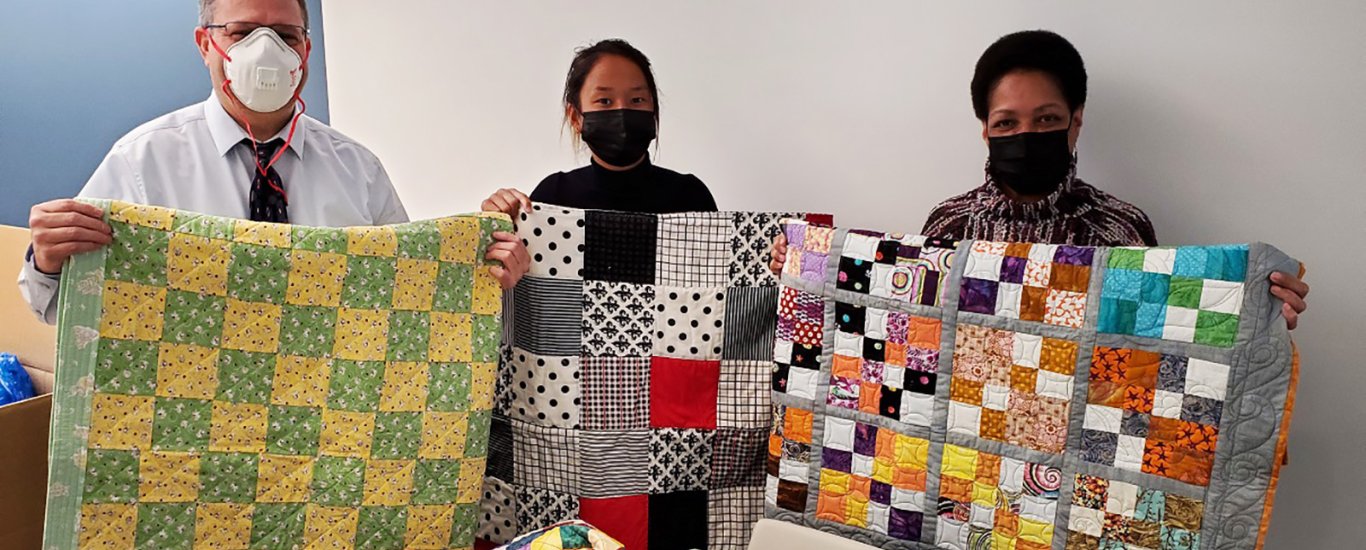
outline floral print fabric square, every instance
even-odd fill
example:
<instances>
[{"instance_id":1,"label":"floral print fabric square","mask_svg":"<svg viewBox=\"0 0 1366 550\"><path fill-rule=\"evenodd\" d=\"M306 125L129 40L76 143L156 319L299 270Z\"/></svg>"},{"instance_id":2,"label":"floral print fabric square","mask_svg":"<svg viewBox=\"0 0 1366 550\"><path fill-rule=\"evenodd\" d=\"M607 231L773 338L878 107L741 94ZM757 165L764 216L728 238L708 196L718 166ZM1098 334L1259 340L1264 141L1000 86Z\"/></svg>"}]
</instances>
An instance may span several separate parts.
<instances>
[{"instance_id":1,"label":"floral print fabric square","mask_svg":"<svg viewBox=\"0 0 1366 550\"><path fill-rule=\"evenodd\" d=\"M1077 342L960 323L957 332L950 396L948 426L949 432L975 436L1050 453L1062 453L1067 440L1069 407L1072 397L1073 379L1079 346Z\"/></svg>"}]
</instances>

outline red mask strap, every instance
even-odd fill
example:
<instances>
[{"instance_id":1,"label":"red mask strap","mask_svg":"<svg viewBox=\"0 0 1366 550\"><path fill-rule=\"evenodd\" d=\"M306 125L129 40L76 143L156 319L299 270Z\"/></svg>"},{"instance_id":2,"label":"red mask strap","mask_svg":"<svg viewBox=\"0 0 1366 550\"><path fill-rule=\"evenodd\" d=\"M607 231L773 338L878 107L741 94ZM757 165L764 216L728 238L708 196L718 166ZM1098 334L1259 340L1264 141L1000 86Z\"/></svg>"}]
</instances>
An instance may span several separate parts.
<instances>
[{"instance_id":1,"label":"red mask strap","mask_svg":"<svg viewBox=\"0 0 1366 550\"><path fill-rule=\"evenodd\" d=\"M206 32L209 32L209 39L214 50L227 61L231 61L231 57L216 43L212 36L212 31L206 28Z\"/></svg>"}]
</instances>

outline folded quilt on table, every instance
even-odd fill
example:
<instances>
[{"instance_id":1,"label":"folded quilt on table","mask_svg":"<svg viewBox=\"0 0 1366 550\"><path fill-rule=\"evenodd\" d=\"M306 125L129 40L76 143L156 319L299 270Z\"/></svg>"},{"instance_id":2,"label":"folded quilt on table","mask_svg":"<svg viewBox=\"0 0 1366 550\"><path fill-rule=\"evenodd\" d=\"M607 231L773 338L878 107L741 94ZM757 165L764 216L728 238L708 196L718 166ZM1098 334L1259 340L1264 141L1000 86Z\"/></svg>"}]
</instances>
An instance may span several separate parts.
<instances>
[{"instance_id":1,"label":"folded quilt on table","mask_svg":"<svg viewBox=\"0 0 1366 550\"><path fill-rule=\"evenodd\" d=\"M586 522L572 520L555 524L549 527L518 537L507 545L501 546L496 550L571 550L575 549L596 550L618 550L624 548L622 544Z\"/></svg>"},{"instance_id":2,"label":"folded quilt on table","mask_svg":"<svg viewBox=\"0 0 1366 550\"><path fill-rule=\"evenodd\" d=\"M1297 273L1299 264L1267 244L1141 248L1101 248L936 239L790 223L785 228L790 247L782 278L773 385L775 415L767 459L766 514L885 548L1144 549L1254 548L1260 545L1282 456L1298 366L1278 302L1268 292L1270 272Z\"/></svg>"},{"instance_id":3,"label":"folded quilt on table","mask_svg":"<svg viewBox=\"0 0 1366 550\"><path fill-rule=\"evenodd\" d=\"M45 548L466 548L472 545L486 455L501 321L501 291L481 259L494 231L512 229L505 215L468 215L392 226L331 229L250 222L117 202L91 201L104 209L115 239L109 247L73 258L64 270L59 301L59 350L51 444Z\"/></svg>"},{"instance_id":4,"label":"folded quilt on table","mask_svg":"<svg viewBox=\"0 0 1366 550\"><path fill-rule=\"evenodd\" d=\"M777 288L767 264L783 218L802 216L794 213L720 212L661 215L570 209L540 203L518 220L517 231L532 255L532 269L511 294L490 447L490 457L479 535L494 542L571 518L587 520L633 550L681 548L744 548L754 522L762 515L763 453L771 413L768 394Z\"/></svg>"}]
</instances>

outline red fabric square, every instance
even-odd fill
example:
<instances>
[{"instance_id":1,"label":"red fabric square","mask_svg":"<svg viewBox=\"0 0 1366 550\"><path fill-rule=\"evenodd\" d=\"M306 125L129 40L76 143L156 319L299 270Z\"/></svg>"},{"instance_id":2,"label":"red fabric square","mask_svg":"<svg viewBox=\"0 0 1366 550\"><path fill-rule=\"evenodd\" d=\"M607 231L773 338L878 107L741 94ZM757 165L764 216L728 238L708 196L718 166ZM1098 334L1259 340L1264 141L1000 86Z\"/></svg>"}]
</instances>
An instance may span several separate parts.
<instances>
[{"instance_id":1,"label":"red fabric square","mask_svg":"<svg viewBox=\"0 0 1366 550\"><path fill-rule=\"evenodd\" d=\"M594 526L625 545L625 550L648 550L648 527L649 495L633 495L631 496L598 499L580 498L580 519Z\"/></svg>"},{"instance_id":2,"label":"red fabric square","mask_svg":"<svg viewBox=\"0 0 1366 550\"><path fill-rule=\"evenodd\" d=\"M678 428L715 429L717 421L717 401L721 362L655 357L651 361L650 380L650 426L657 428L673 427Z\"/></svg>"}]
</instances>

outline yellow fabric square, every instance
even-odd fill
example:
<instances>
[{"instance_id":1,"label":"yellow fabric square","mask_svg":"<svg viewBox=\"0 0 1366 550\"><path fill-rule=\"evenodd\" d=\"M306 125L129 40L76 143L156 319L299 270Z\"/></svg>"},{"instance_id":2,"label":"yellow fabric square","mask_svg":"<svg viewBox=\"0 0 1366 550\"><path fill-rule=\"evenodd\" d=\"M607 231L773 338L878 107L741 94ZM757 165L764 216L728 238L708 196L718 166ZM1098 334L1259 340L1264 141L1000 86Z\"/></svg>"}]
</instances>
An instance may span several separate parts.
<instances>
[{"instance_id":1,"label":"yellow fabric square","mask_svg":"<svg viewBox=\"0 0 1366 550\"><path fill-rule=\"evenodd\" d=\"M474 243L478 242L480 235L479 224L478 220L469 218L437 219L438 232L441 236L441 246L440 257L441 261L468 264L475 263L479 251L475 250Z\"/></svg>"},{"instance_id":2,"label":"yellow fabric square","mask_svg":"<svg viewBox=\"0 0 1366 550\"><path fill-rule=\"evenodd\" d=\"M198 453L161 451L148 451L140 454L139 467L140 480L139 497L140 502L194 502L198 497L200 459Z\"/></svg>"},{"instance_id":3,"label":"yellow fabric square","mask_svg":"<svg viewBox=\"0 0 1366 550\"><path fill-rule=\"evenodd\" d=\"M387 412L403 411L414 412L424 410L428 396L428 385L430 374L429 365L425 363L403 362L392 362L386 364L380 396L379 410Z\"/></svg>"},{"instance_id":4,"label":"yellow fabric square","mask_svg":"<svg viewBox=\"0 0 1366 550\"><path fill-rule=\"evenodd\" d=\"M211 400L216 394L218 386L217 373L218 349L189 345L163 343L159 346L156 391L157 396Z\"/></svg>"},{"instance_id":5,"label":"yellow fabric square","mask_svg":"<svg viewBox=\"0 0 1366 550\"><path fill-rule=\"evenodd\" d=\"M112 201L108 208L110 220L146 227L163 230L172 230L174 211L169 209L117 201Z\"/></svg>"},{"instance_id":6,"label":"yellow fabric square","mask_svg":"<svg viewBox=\"0 0 1366 550\"><path fill-rule=\"evenodd\" d=\"M464 504L477 503L480 499L486 463L486 457L468 458L462 460L457 492L457 504Z\"/></svg>"},{"instance_id":7,"label":"yellow fabric square","mask_svg":"<svg viewBox=\"0 0 1366 550\"><path fill-rule=\"evenodd\" d=\"M421 445L419 451L419 458L426 459L455 459L463 457L468 425L468 412L426 412L424 416Z\"/></svg>"},{"instance_id":8,"label":"yellow fabric square","mask_svg":"<svg viewBox=\"0 0 1366 550\"><path fill-rule=\"evenodd\" d=\"M230 298L227 302L224 327L223 348L264 353L273 353L278 350L281 321L281 307L273 304L240 301Z\"/></svg>"},{"instance_id":9,"label":"yellow fabric square","mask_svg":"<svg viewBox=\"0 0 1366 550\"><path fill-rule=\"evenodd\" d=\"M1008 534L997 531L992 531L992 545L989 547L993 550L1015 550L1016 546L1016 539Z\"/></svg>"},{"instance_id":10,"label":"yellow fabric square","mask_svg":"<svg viewBox=\"0 0 1366 550\"><path fill-rule=\"evenodd\" d=\"M872 466L871 479L884 483L889 484L893 483L894 471L894 463L892 459L878 457L873 460Z\"/></svg>"},{"instance_id":11,"label":"yellow fabric square","mask_svg":"<svg viewBox=\"0 0 1366 550\"><path fill-rule=\"evenodd\" d=\"M343 360L366 361L382 361L386 359L388 337L389 311L383 311L342 308L338 313L335 336L334 356Z\"/></svg>"},{"instance_id":12,"label":"yellow fabric square","mask_svg":"<svg viewBox=\"0 0 1366 550\"><path fill-rule=\"evenodd\" d=\"M118 550L133 549L136 539L137 507L133 504L82 504L81 509L79 544L80 549Z\"/></svg>"},{"instance_id":13,"label":"yellow fabric square","mask_svg":"<svg viewBox=\"0 0 1366 550\"><path fill-rule=\"evenodd\" d=\"M844 500L845 508L845 516L844 523L853 526L864 528L868 528L868 509L869 501L867 495L855 491L851 491Z\"/></svg>"},{"instance_id":14,"label":"yellow fabric square","mask_svg":"<svg viewBox=\"0 0 1366 550\"><path fill-rule=\"evenodd\" d=\"M397 252L397 235L392 227L381 226L373 227L349 227L345 229L348 239L347 253L352 255L394 257Z\"/></svg>"},{"instance_id":15,"label":"yellow fabric square","mask_svg":"<svg viewBox=\"0 0 1366 550\"><path fill-rule=\"evenodd\" d=\"M237 220L235 223L234 240L239 243L252 244L280 248L291 248L291 226L287 224L256 222L245 220Z\"/></svg>"},{"instance_id":16,"label":"yellow fabric square","mask_svg":"<svg viewBox=\"0 0 1366 550\"><path fill-rule=\"evenodd\" d=\"M322 430L320 436L320 454L362 458L369 458L375 423L375 413L324 410Z\"/></svg>"},{"instance_id":17,"label":"yellow fabric square","mask_svg":"<svg viewBox=\"0 0 1366 550\"><path fill-rule=\"evenodd\" d=\"M406 506L409 502L413 487L413 477L416 461L412 460L371 460L367 465L365 474L363 506Z\"/></svg>"},{"instance_id":18,"label":"yellow fabric square","mask_svg":"<svg viewBox=\"0 0 1366 550\"><path fill-rule=\"evenodd\" d=\"M436 312L432 312L430 317L429 360L435 362L469 362L472 358L472 319L469 314Z\"/></svg>"},{"instance_id":19,"label":"yellow fabric square","mask_svg":"<svg viewBox=\"0 0 1366 550\"><path fill-rule=\"evenodd\" d=\"M236 503L198 503L195 510L196 521L195 526L195 548L231 550L247 548L250 543L252 524L253 505Z\"/></svg>"},{"instance_id":20,"label":"yellow fabric square","mask_svg":"<svg viewBox=\"0 0 1366 550\"><path fill-rule=\"evenodd\" d=\"M258 465L257 502L307 502L310 497L310 485L312 478L313 457L300 456L286 456L262 454Z\"/></svg>"},{"instance_id":21,"label":"yellow fabric square","mask_svg":"<svg viewBox=\"0 0 1366 550\"><path fill-rule=\"evenodd\" d=\"M490 315L497 314L501 309L503 293L502 288L488 266L479 266L474 269L472 292L471 312L475 314Z\"/></svg>"},{"instance_id":22,"label":"yellow fabric square","mask_svg":"<svg viewBox=\"0 0 1366 550\"><path fill-rule=\"evenodd\" d=\"M354 507L327 507L314 504L308 504L306 514L304 548L327 548L348 549L353 547L357 529L359 509Z\"/></svg>"},{"instance_id":23,"label":"yellow fabric square","mask_svg":"<svg viewBox=\"0 0 1366 550\"><path fill-rule=\"evenodd\" d=\"M979 482L974 482L972 488L972 495L973 503L986 507L996 507L998 487L994 484Z\"/></svg>"},{"instance_id":24,"label":"yellow fabric square","mask_svg":"<svg viewBox=\"0 0 1366 550\"><path fill-rule=\"evenodd\" d=\"M471 385L470 408L473 411L491 410L493 406L493 390L495 386L497 365L493 363L471 363Z\"/></svg>"},{"instance_id":25,"label":"yellow fabric square","mask_svg":"<svg viewBox=\"0 0 1366 550\"><path fill-rule=\"evenodd\" d=\"M221 296L226 295L228 270L231 254L231 243L227 241L174 232L170 237L167 260L167 281L170 288L191 292Z\"/></svg>"},{"instance_id":26,"label":"yellow fabric square","mask_svg":"<svg viewBox=\"0 0 1366 550\"><path fill-rule=\"evenodd\" d=\"M102 299L103 312L101 317L100 336L107 339L126 339L150 341L159 341L162 337L164 313L166 300L166 289L116 281L106 281Z\"/></svg>"},{"instance_id":27,"label":"yellow fabric square","mask_svg":"<svg viewBox=\"0 0 1366 550\"><path fill-rule=\"evenodd\" d=\"M216 401L213 404L209 446L209 451L257 453L264 452L267 430L268 406L257 404L240 404Z\"/></svg>"},{"instance_id":28,"label":"yellow fabric square","mask_svg":"<svg viewBox=\"0 0 1366 550\"><path fill-rule=\"evenodd\" d=\"M454 505L429 505L425 506L410 506L408 510L407 525L404 542L404 548L446 548L451 536L454 511Z\"/></svg>"},{"instance_id":29,"label":"yellow fabric square","mask_svg":"<svg viewBox=\"0 0 1366 550\"><path fill-rule=\"evenodd\" d=\"M91 422L88 443L88 448L103 449L149 449L151 445L152 422L154 409L154 398L147 396L130 396L96 393L92 399Z\"/></svg>"},{"instance_id":30,"label":"yellow fabric square","mask_svg":"<svg viewBox=\"0 0 1366 550\"><path fill-rule=\"evenodd\" d=\"M435 291L436 281L440 266L439 262L404 258L399 258L397 262L392 304L394 309L426 311L430 311Z\"/></svg>"},{"instance_id":31,"label":"yellow fabric square","mask_svg":"<svg viewBox=\"0 0 1366 550\"><path fill-rule=\"evenodd\" d=\"M897 434L895 438L895 460L898 465L919 470L928 470L928 458L929 442L923 439Z\"/></svg>"},{"instance_id":32,"label":"yellow fabric square","mask_svg":"<svg viewBox=\"0 0 1366 550\"><path fill-rule=\"evenodd\" d=\"M852 482L852 477L850 473L827 469L822 469L819 482L820 486L820 492L824 494L829 494L833 496L844 496L848 494L850 486Z\"/></svg>"},{"instance_id":33,"label":"yellow fabric square","mask_svg":"<svg viewBox=\"0 0 1366 550\"><path fill-rule=\"evenodd\" d=\"M1019 539L1038 544L1047 545L1051 543L1054 535L1054 524L1050 522L1042 522L1021 516L1019 519Z\"/></svg>"},{"instance_id":34,"label":"yellow fabric square","mask_svg":"<svg viewBox=\"0 0 1366 550\"><path fill-rule=\"evenodd\" d=\"M291 251L291 264L285 302L294 305L334 307L339 306L343 285L347 271L347 257L341 254L295 250Z\"/></svg>"},{"instance_id":35,"label":"yellow fabric square","mask_svg":"<svg viewBox=\"0 0 1366 550\"><path fill-rule=\"evenodd\" d=\"M971 449L950 445L945 445L942 469L943 474L965 480L976 480L976 472L977 452Z\"/></svg>"},{"instance_id":36,"label":"yellow fabric square","mask_svg":"<svg viewBox=\"0 0 1366 550\"><path fill-rule=\"evenodd\" d=\"M271 404L321 408L325 405L328 397L330 374L330 361L326 359L285 355L280 355L276 362L271 398Z\"/></svg>"}]
</instances>

